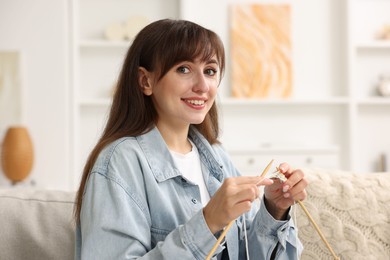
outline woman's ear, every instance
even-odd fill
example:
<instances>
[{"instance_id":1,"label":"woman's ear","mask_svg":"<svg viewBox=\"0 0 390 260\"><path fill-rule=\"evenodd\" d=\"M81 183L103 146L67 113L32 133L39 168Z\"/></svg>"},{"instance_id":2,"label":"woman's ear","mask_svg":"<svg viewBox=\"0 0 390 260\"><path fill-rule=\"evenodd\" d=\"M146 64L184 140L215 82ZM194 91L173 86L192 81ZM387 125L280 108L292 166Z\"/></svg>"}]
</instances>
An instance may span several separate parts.
<instances>
[{"instance_id":1,"label":"woman's ear","mask_svg":"<svg viewBox=\"0 0 390 260\"><path fill-rule=\"evenodd\" d=\"M153 90L152 92L151 76L149 72L143 67L139 67L138 72L138 81L139 85L141 88L143 93L148 96L152 95Z\"/></svg>"}]
</instances>

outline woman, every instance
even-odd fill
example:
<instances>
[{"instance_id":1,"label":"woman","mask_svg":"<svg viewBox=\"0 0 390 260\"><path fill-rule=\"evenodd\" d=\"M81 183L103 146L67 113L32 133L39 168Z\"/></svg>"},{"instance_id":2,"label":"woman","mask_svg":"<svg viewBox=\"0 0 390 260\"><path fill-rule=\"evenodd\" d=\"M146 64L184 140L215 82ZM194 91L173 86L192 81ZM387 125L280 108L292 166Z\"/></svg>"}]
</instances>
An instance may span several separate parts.
<instances>
[{"instance_id":1,"label":"woman","mask_svg":"<svg viewBox=\"0 0 390 260\"><path fill-rule=\"evenodd\" d=\"M295 199L304 199L306 195L305 188L307 183L301 170L292 170L286 162L279 167L288 179L284 184L261 177L240 176L218 141L219 130L217 109L214 102L225 66L223 43L215 33L191 22L171 20L159 20L145 27L137 36L127 54L118 82L107 124L103 134L87 161L78 193L76 206L77 232L76 255L78 259L205 259L223 229L229 222L236 220L223 242L214 253L215 259L244 259L247 254L258 259L295 259L303 249L295 235L294 226L288 211ZM259 209L252 203L259 195L259 185L265 185L265 194ZM249 249L245 250L244 233L248 235Z\"/></svg>"}]
</instances>

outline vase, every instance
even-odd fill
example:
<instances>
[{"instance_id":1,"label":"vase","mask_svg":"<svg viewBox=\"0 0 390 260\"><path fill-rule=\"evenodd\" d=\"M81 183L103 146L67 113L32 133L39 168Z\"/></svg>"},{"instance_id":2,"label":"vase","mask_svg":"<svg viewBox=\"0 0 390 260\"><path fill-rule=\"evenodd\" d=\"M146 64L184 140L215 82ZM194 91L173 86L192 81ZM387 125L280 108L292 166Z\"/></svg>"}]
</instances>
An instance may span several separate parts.
<instances>
[{"instance_id":1,"label":"vase","mask_svg":"<svg viewBox=\"0 0 390 260\"><path fill-rule=\"evenodd\" d=\"M30 136L26 127L10 127L7 131L4 138L2 146L1 161L2 168L4 173L7 178L11 180L14 184L23 180L30 174L33 164L34 156L33 149L33 145Z\"/></svg>"},{"instance_id":2,"label":"vase","mask_svg":"<svg viewBox=\"0 0 390 260\"><path fill-rule=\"evenodd\" d=\"M380 78L380 80L377 89L380 95L385 97L389 97L390 95L390 76L386 76L388 77L382 75Z\"/></svg>"}]
</instances>

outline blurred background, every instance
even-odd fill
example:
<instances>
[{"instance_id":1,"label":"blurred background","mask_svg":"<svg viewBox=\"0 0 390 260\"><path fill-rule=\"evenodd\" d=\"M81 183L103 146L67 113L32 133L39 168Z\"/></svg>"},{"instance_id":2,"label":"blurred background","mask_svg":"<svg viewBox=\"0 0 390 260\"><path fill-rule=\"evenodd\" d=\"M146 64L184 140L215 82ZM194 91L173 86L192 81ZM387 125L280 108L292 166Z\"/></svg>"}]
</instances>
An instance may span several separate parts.
<instances>
[{"instance_id":1,"label":"blurred background","mask_svg":"<svg viewBox=\"0 0 390 260\"><path fill-rule=\"evenodd\" d=\"M227 70L219 90L218 104L220 109L222 126L222 140L236 165L245 174L258 174L272 158L279 162L287 161L295 167L311 167L334 168L359 172L389 171L390 147L390 1L386 0L256 0L229 0L223 1L185 0L0 0L0 147L4 142L7 130L16 126L27 129L33 146L33 165L27 176L17 185L36 186L48 189L75 190L78 185L83 165L102 130L111 101L112 92L125 54L137 32L148 23L163 18L184 19L196 22L216 32L221 38L226 48ZM0 186L12 186L12 181L4 175L3 166L0 170ZM265 83L264 78L269 79L272 84ZM17 162L23 164L23 158Z\"/></svg>"}]
</instances>

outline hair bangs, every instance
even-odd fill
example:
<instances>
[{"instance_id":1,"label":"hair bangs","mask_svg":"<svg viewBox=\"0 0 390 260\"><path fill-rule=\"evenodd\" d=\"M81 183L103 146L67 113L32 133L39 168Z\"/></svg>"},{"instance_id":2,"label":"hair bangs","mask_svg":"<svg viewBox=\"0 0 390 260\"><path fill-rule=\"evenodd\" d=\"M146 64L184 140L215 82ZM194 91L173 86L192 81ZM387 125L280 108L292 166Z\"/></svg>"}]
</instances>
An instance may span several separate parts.
<instances>
[{"instance_id":1,"label":"hair bangs","mask_svg":"<svg viewBox=\"0 0 390 260\"><path fill-rule=\"evenodd\" d=\"M164 32L165 36L162 40L162 44L159 45L161 49L157 53L155 57L155 68L159 70L160 74L160 79L176 64L183 61L194 61L198 59L203 62L207 62L215 55L222 74L225 66L224 53L224 48L222 42L216 34L210 31L188 22L180 28L171 28L166 32ZM179 34L183 37L178 37Z\"/></svg>"}]
</instances>

